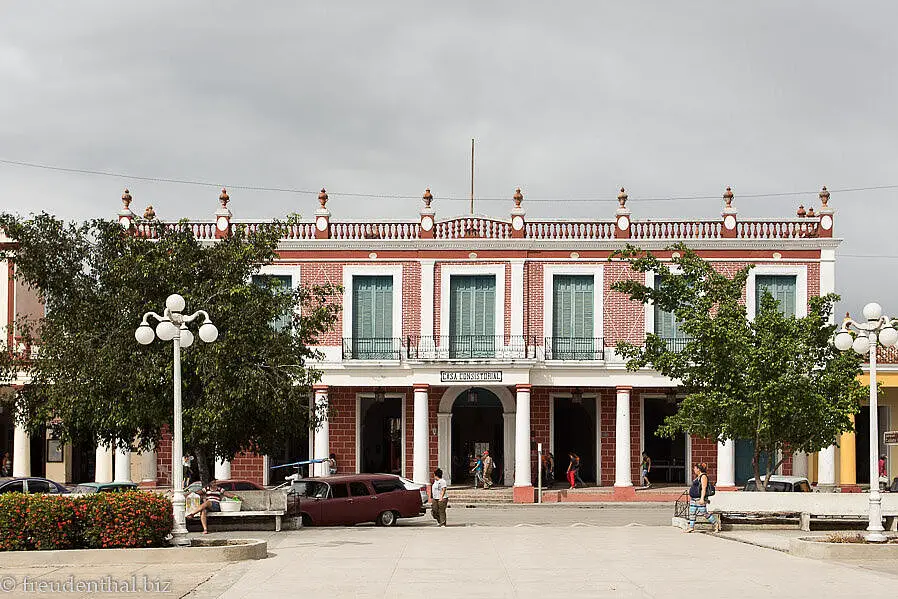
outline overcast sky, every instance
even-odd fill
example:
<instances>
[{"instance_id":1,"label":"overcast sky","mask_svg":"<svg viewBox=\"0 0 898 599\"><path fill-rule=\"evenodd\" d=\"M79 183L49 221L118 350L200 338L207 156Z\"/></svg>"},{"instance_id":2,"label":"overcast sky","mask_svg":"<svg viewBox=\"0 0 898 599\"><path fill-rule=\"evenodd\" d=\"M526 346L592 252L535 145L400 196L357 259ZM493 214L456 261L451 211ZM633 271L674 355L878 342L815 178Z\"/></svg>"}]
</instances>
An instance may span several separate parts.
<instances>
[{"instance_id":1,"label":"overcast sky","mask_svg":"<svg viewBox=\"0 0 898 599\"><path fill-rule=\"evenodd\" d=\"M476 212L507 218L515 186L523 188L528 216L612 218L617 187L627 186L635 219L679 216L719 218L723 188L732 185L742 217L791 217L800 203L820 208L815 190L898 185L898 35L898 6L893 2L709 2L560 2L528 9L519 2L390 3L370 2L292 3L217 3L3 2L0 6L0 159L132 175L107 177L0 164L0 211L47 211L65 218L114 217L123 187L131 188L136 213L152 203L162 219L212 218L218 193L214 187L148 182L133 176L306 190L327 187L334 220L365 217L416 218L421 200L341 196L341 192L419 197L430 186L439 218L467 212L470 180L470 139L476 137ZM896 220L898 187L832 194L837 236L845 240L839 251L836 285L853 314L871 299L898 311ZM235 218L263 218L298 212L310 218L317 203L314 195L231 189ZM802 191L803 195L743 198L739 196ZM709 199L646 201L681 196L713 196Z\"/></svg>"}]
</instances>

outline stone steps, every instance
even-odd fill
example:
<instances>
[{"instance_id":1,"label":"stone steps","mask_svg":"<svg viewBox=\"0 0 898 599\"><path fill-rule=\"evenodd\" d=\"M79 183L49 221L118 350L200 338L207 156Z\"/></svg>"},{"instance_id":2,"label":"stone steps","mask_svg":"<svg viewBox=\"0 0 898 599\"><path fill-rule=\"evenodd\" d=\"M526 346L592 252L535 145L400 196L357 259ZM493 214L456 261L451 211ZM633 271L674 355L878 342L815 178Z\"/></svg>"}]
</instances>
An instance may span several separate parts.
<instances>
[{"instance_id":1,"label":"stone steps","mask_svg":"<svg viewBox=\"0 0 898 599\"><path fill-rule=\"evenodd\" d=\"M510 487L495 487L491 489L455 488L450 487L448 494L450 505L479 504L509 504L513 503L513 489Z\"/></svg>"}]
</instances>

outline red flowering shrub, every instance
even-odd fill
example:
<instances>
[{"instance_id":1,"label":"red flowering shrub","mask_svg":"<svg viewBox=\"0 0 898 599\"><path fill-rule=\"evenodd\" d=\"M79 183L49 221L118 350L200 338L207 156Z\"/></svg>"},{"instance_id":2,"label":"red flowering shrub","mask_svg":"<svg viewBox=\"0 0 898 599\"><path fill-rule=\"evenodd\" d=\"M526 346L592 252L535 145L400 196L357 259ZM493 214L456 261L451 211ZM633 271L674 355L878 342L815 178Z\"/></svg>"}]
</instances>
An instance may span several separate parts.
<instances>
[{"instance_id":1,"label":"red flowering shrub","mask_svg":"<svg viewBox=\"0 0 898 599\"><path fill-rule=\"evenodd\" d=\"M0 495L0 550L6 551L15 550L24 550L28 548L28 537L25 525L28 507L28 496L18 493L5 493Z\"/></svg>"},{"instance_id":2,"label":"red flowering shrub","mask_svg":"<svg viewBox=\"0 0 898 599\"><path fill-rule=\"evenodd\" d=\"M173 524L172 506L170 500L154 493L135 491L120 493L97 493L77 498L76 503L82 504L77 508L84 524L83 533L84 546L90 548L135 547L152 547L165 545L165 537L170 534Z\"/></svg>"},{"instance_id":3,"label":"red flowering shrub","mask_svg":"<svg viewBox=\"0 0 898 599\"><path fill-rule=\"evenodd\" d=\"M27 501L27 516L24 527L29 535L29 549L68 549L77 546L80 535L80 527L75 518L74 500L66 496L35 494L25 496Z\"/></svg>"},{"instance_id":4,"label":"red flowering shrub","mask_svg":"<svg viewBox=\"0 0 898 599\"><path fill-rule=\"evenodd\" d=\"M171 500L153 493L134 491L125 493L100 493L76 497L61 495L27 495L12 493L0 495L0 550L136 547L164 546L173 524Z\"/></svg>"}]
</instances>

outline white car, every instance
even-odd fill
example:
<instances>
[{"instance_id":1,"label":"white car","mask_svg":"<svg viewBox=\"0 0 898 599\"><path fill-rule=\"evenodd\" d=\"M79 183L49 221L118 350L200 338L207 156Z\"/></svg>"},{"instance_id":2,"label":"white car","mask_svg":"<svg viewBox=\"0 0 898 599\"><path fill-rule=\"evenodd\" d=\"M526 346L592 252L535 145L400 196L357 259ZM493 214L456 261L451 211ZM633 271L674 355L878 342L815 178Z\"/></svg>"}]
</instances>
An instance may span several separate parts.
<instances>
[{"instance_id":1,"label":"white car","mask_svg":"<svg viewBox=\"0 0 898 599\"><path fill-rule=\"evenodd\" d=\"M769 492L813 492L810 483L806 477L775 475L771 475L770 479L767 484L766 490ZM754 476L745 483L744 491L758 491Z\"/></svg>"}]
</instances>

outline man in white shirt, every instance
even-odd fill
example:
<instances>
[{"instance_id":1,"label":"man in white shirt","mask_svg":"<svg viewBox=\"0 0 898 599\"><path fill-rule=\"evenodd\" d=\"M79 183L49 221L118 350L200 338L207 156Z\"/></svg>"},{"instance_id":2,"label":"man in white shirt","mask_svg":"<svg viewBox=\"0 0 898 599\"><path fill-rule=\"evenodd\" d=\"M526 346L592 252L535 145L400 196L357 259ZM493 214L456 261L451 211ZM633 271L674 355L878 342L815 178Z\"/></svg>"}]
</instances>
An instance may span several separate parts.
<instances>
[{"instance_id":1,"label":"man in white shirt","mask_svg":"<svg viewBox=\"0 0 898 599\"><path fill-rule=\"evenodd\" d=\"M434 473L435 480L432 485L432 503L431 508L433 517L437 522L439 526L446 526L447 517L446 512L448 502L447 491L447 483L443 476L442 470L438 468Z\"/></svg>"}]
</instances>

